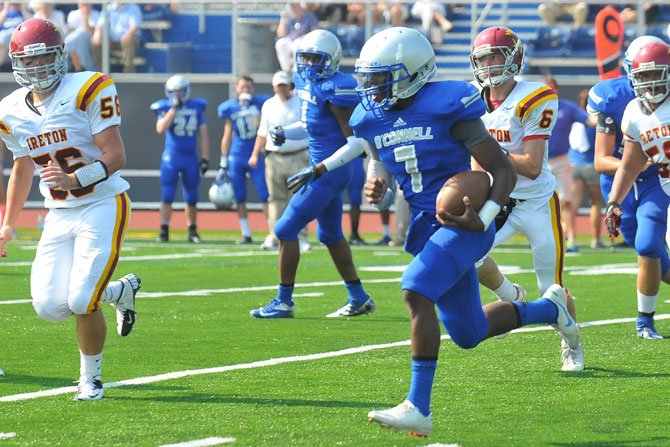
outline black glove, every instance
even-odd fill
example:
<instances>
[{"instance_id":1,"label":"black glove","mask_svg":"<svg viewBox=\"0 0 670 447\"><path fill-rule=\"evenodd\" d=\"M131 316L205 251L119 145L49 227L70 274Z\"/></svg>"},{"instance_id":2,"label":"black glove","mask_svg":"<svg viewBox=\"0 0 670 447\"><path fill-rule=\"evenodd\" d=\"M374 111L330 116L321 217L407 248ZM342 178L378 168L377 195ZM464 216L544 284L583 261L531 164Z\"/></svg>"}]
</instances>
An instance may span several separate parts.
<instances>
[{"instance_id":1,"label":"black glove","mask_svg":"<svg viewBox=\"0 0 670 447\"><path fill-rule=\"evenodd\" d=\"M176 95L171 98L171 103L173 108L176 109L180 109L184 104L184 103L183 99Z\"/></svg>"},{"instance_id":2,"label":"black glove","mask_svg":"<svg viewBox=\"0 0 670 447\"><path fill-rule=\"evenodd\" d=\"M293 193L297 191L303 186L312 178L316 179L321 175L316 166L304 168L291 177L287 181L287 186L289 191Z\"/></svg>"},{"instance_id":3,"label":"black glove","mask_svg":"<svg viewBox=\"0 0 670 447\"><path fill-rule=\"evenodd\" d=\"M209 167L209 163L208 159L204 158L201 158L199 165L201 176L204 176L207 171L208 171Z\"/></svg>"},{"instance_id":4,"label":"black glove","mask_svg":"<svg viewBox=\"0 0 670 447\"><path fill-rule=\"evenodd\" d=\"M621 207L618 203L614 202L608 202L607 207L605 221L606 227L609 235L612 239L616 238L620 234L619 229L621 222L622 211Z\"/></svg>"},{"instance_id":5,"label":"black glove","mask_svg":"<svg viewBox=\"0 0 670 447\"><path fill-rule=\"evenodd\" d=\"M229 181L229 173L228 168L220 168L215 181L216 184L219 185Z\"/></svg>"},{"instance_id":6,"label":"black glove","mask_svg":"<svg viewBox=\"0 0 670 447\"><path fill-rule=\"evenodd\" d=\"M270 134L272 142L277 146L280 146L284 144L286 140L286 137L283 130L282 126L276 126L270 130Z\"/></svg>"}]
</instances>

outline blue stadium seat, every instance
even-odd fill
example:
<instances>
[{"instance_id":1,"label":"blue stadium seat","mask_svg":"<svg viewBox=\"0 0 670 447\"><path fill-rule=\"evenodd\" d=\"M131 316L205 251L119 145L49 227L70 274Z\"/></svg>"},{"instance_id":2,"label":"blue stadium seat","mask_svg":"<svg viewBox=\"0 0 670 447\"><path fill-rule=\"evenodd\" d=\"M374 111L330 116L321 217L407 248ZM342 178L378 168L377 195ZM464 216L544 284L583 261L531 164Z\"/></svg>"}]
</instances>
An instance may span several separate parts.
<instances>
[{"instance_id":1,"label":"blue stadium seat","mask_svg":"<svg viewBox=\"0 0 670 447\"><path fill-rule=\"evenodd\" d=\"M538 29L537 37L530 42L528 55L536 58L547 57L561 57L566 55L567 47L571 32L569 28L558 26L547 26Z\"/></svg>"},{"instance_id":2,"label":"blue stadium seat","mask_svg":"<svg viewBox=\"0 0 670 447\"><path fill-rule=\"evenodd\" d=\"M637 28L632 26L627 26L629 27L624 27L624 33L623 48L622 52L625 53L625 51L633 40L638 37L638 33Z\"/></svg>"},{"instance_id":3,"label":"blue stadium seat","mask_svg":"<svg viewBox=\"0 0 670 447\"><path fill-rule=\"evenodd\" d=\"M572 30L568 42L566 56L584 58L596 58L595 41L595 28L592 26L585 26Z\"/></svg>"},{"instance_id":4,"label":"blue stadium seat","mask_svg":"<svg viewBox=\"0 0 670 447\"><path fill-rule=\"evenodd\" d=\"M665 25L659 25L649 26L647 29L647 34L650 35L658 37L667 42L669 41L669 37L667 33L668 26L664 24Z\"/></svg>"},{"instance_id":5,"label":"blue stadium seat","mask_svg":"<svg viewBox=\"0 0 670 447\"><path fill-rule=\"evenodd\" d=\"M358 57L361 49L365 42L365 28L355 25L337 25L327 29L339 38L342 48L343 57Z\"/></svg>"}]
</instances>

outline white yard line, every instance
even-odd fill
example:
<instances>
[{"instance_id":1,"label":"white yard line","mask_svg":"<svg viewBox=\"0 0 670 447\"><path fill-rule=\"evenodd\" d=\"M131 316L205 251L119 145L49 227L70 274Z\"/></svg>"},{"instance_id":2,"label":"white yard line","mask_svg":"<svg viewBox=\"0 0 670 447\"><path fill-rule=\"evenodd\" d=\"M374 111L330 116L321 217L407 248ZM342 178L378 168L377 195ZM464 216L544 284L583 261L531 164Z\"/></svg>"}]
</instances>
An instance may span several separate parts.
<instances>
[{"instance_id":1,"label":"white yard line","mask_svg":"<svg viewBox=\"0 0 670 447\"><path fill-rule=\"evenodd\" d=\"M208 374L214 374L232 371L272 366L331 358L396 347L407 346L411 344L410 339L396 342L355 347L341 350L305 355L285 357L240 364L200 369L179 371L151 376L141 377L103 384L105 388L112 388L133 385L139 385L177 379L187 377ZM76 386L70 386L41 391L4 396L0 397L0 402L14 402L76 392ZM581 328L622 323L634 322L636 318L620 318L618 319L602 320L580 323ZM535 326L522 328L512 331L513 333L522 332L533 332L553 330L550 326ZM656 320L669 319L670 314L655 315ZM445 340L449 339L448 335L443 335L440 339Z\"/></svg>"},{"instance_id":2,"label":"white yard line","mask_svg":"<svg viewBox=\"0 0 670 447\"><path fill-rule=\"evenodd\" d=\"M5 433L0 433L0 440L10 439L15 437L18 435L14 432L7 432Z\"/></svg>"},{"instance_id":3,"label":"white yard line","mask_svg":"<svg viewBox=\"0 0 670 447\"><path fill-rule=\"evenodd\" d=\"M212 437L196 440L187 441L173 444L165 444L160 447L204 447L213 446L235 442L237 438L231 438Z\"/></svg>"}]
</instances>

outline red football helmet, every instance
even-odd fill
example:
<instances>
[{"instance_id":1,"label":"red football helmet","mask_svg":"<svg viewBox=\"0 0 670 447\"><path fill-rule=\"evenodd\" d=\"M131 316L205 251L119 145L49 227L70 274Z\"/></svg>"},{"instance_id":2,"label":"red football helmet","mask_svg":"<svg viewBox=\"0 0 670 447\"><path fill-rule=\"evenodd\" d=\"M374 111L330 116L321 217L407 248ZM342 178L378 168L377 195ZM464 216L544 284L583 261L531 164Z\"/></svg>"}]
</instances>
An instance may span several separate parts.
<instances>
[{"instance_id":1,"label":"red football helmet","mask_svg":"<svg viewBox=\"0 0 670 447\"><path fill-rule=\"evenodd\" d=\"M632 82L636 95L640 101L656 104L663 102L668 96L670 92L670 46L662 42L651 42L643 46L638 50L633 59L631 73Z\"/></svg>"},{"instance_id":2,"label":"red football helmet","mask_svg":"<svg viewBox=\"0 0 670 447\"><path fill-rule=\"evenodd\" d=\"M21 23L14 31L11 36L9 54L15 79L19 84L39 93L45 93L54 89L67 72L67 59L62 34L55 24L47 20L36 18L32 18ZM26 67L26 59L39 56L46 56L40 65L34 65L30 63Z\"/></svg>"},{"instance_id":3,"label":"red football helmet","mask_svg":"<svg viewBox=\"0 0 670 447\"><path fill-rule=\"evenodd\" d=\"M522 43L514 32L507 28L501 27L490 27L480 32L475 39L473 43L470 59L476 81L483 87L492 86L498 86L508 79L512 78L520 73L523 66L523 59L524 53ZM498 53L503 55L505 59L504 64L484 66L480 58L494 53Z\"/></svg>"}]
</instances>

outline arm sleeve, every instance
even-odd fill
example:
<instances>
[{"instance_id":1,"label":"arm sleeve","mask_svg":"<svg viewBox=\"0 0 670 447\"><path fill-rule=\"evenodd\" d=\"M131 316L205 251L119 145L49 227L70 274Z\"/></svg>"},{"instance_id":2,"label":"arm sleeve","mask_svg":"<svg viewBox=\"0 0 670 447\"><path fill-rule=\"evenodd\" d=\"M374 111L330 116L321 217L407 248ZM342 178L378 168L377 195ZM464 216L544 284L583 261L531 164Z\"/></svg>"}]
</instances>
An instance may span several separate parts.
<instances>
[{"instance_id":1,"label":"arm sleeve","mask_svg":"<svg viewBox=\"0 0 670 447\"><path fill-rule=\"evenodd\" d=\"M489 135L481 119L473 119L469 120L465 120L457 121L452 127L451 131L454 138L464 144L466 148L470 149L485 140Z\"/></svg>"}]
</instances>

